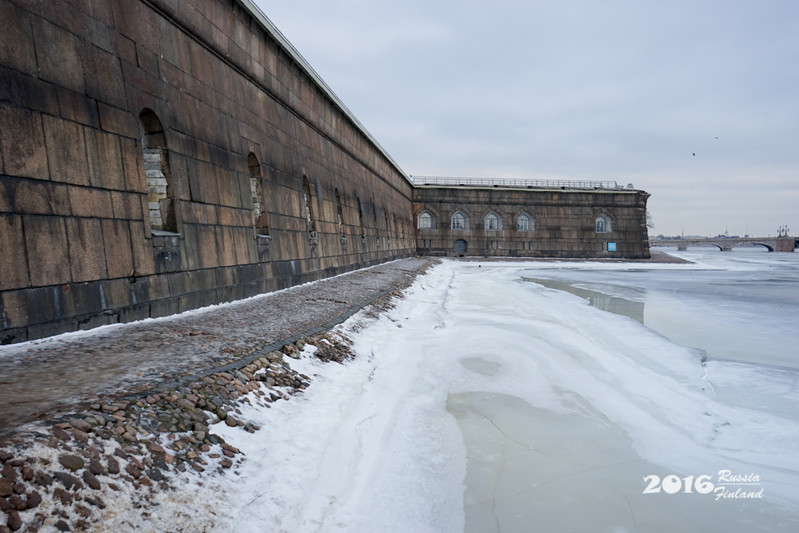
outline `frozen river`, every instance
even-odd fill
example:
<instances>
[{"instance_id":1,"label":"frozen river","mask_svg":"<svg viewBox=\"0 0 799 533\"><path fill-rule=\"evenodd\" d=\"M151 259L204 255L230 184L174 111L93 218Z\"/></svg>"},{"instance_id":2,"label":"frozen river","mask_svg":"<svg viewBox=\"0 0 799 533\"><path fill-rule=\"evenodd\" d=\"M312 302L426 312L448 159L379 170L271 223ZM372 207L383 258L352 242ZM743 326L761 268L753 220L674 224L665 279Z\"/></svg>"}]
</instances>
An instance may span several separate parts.
<instances>
[{"instance_id":1,"label":"frozen river","mask_svg":"<svg viewBox=\"0 0 799 533\"><path fill-rule=\"evenodd\" d=\"M301 372L315 375L314 383L301 397L243 414L266 429L251 435L217 425L214 429L249 456L247 466L235 482L206 480L194 502L203 502L203 490L214 496L218 530L275 531L433 532L624 531L799 531L799 361L796 348L799 331L799 254L674 252L694 264L539 262L444 262L419 279L396 308L374 321L354 318L345 326L360 356L344 365L322 365L309 356L296 363Z\"/></svg>"}]
</instances>

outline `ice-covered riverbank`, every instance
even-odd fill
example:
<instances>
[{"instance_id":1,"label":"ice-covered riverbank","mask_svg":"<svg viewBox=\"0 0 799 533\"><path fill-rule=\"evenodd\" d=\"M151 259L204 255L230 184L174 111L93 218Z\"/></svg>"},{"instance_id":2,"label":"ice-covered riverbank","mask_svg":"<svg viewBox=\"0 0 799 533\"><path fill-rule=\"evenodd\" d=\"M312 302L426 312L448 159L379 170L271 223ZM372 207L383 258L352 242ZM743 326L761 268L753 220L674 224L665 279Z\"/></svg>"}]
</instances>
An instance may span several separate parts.
<instances>
[{"instance_id":1,"label":"ice-covered riverbank","mask_svg":"<svg viewBox=\"0 0 799 533\"><path fill-rule=\"evenodd\" d=\"M795 370L715 359L709 365L696 348L681 346L634 319L593 307L584 298L525 280L563 270L613 273L688 270L713 270L720 283L728 273L738 275L743 267L717 264L677 265L460 263L447 261L419 279L396 308L360 330L357 318L346 324L359 357L343 365L321 365L309 357L298 362L296 369L314 378L304 395L266 409L247 410L243 415L267 430L251 435L217 429L226 439L246 453L249 462L235 481L206 480L196 499L215 498L220 530L329 531L600 531L790 531L799 527L799 456L794 445L799 439L799 395ZM760 260L745 267L752 274L772 267ZM766 401L757 403L758 391L767 391ZM736 308L732 306L716 310L720 316ZM616 286L635 293L633 284Z\"/></svg>"}]
</instances>

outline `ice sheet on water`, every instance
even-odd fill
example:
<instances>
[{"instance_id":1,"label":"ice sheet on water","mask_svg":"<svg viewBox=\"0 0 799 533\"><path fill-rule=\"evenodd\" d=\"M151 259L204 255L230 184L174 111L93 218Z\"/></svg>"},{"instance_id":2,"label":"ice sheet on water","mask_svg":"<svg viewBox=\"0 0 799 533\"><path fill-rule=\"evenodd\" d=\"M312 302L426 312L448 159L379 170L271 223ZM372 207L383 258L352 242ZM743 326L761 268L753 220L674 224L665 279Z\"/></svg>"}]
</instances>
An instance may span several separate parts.
<instances>
[{"instance_id":1,"label":"ice sheet on water","mask_svg":"<svg viewBox=\"0 0 799 533\"><path fill-rule=\"evenodd\" d=\"M719 360L704 365L694 349L677 345L638 322L588 306L571 295L520 280L530 264L481 265L446 261L421 278L390 313L352 334L359 357L342 365L303 361L303 371L317 377L301 397L243 413L265 429L252 435L216 427L229 442L247 453L248 463L234 483L216 488L230 511L222 526L258 532L266 522L281 531L491 531L492 524L510 524L535 508L535 524L549 524L553 530L596 524L607 530L662 531L740 529L768 531L797 526L799 460L794 444L799 438L795 411L771 409L771 402L796 402L796 384L788 377L747 371ZM721 469L757 474L763 479L763 499L714 501L712 494L643 494L645 475L713 476ZM773 393L763 406L732 400L736 391L749 389Z\"/></svg>"}]
</instances>

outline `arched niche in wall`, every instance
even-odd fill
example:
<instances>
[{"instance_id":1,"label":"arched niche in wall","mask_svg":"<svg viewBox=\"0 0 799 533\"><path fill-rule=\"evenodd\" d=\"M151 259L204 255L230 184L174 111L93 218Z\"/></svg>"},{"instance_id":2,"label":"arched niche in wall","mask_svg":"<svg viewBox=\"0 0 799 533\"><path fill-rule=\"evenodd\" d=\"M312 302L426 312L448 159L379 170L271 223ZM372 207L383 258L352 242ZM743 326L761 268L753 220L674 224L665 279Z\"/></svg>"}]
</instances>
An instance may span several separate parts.
<instances>
[{"instance_id":1,"label":"arched niche in wall","mask_svg":"<svg viewBox=\"0 0 799 533\"><path fill-rule=\"evenodd\" d=\"M146 179L151 230L178 233L178 228L174 205L172 178L169 163L169 156L164 128L159 118L151 109L146 108L139 114L139 121L142 132L142 146Z\"/></svg>"},{"instance_id":2,"label":"arched niche in wall","mask_svg":"<svg viewBox=\"0 0 799 533\"><path fill-rule=\"evenodd\" d=\"M303 190L304 212L305 217L309 234L315 236L316 228L313 205L313 199L311 193L310 183L307 177L304 174L302 179L303 183Z\"/></svg>"},{"instance_id":3,"label":"arched niche in wall","mask_svg":"<svg viewBox=\"0 0 799 533\"><path fill-rule=\"evenodd\" d=\"M345 245L347 241L345 230L344 222L343 207L340 193L338 188L335 188L334 192L335 196L336 206L336 219L338 232L340 236L341 244Z\"/></svg>"},{"instance_id":4,"label":"arched niche in wall","mask_svg":"<svg viewBox=\"0 0 799 533\"><path fill-rule=\"evenodd\" d=\"M253 211L253 222L256 235L269 236L269 223L268 214L266 210L266 199L264 191L264 187L260 164L258 159L254 153L250 152L248 155L248 166L250 178L250 185L252 197Z\"/></svg>"}]
</instances>

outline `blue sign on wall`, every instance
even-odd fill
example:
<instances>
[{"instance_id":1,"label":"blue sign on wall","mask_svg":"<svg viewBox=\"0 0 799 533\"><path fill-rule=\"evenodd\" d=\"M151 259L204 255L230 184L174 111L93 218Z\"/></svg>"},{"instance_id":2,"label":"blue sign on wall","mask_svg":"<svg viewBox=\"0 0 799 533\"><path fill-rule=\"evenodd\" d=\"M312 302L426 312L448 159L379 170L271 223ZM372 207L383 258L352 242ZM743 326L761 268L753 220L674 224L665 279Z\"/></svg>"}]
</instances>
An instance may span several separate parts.
<instances>
[{"instance_id":1,"label":"blue sign on wall","mask_svg":"<svg viewBox=\"0 0 799 533\"><path fill-rule=\"evenodd\" d=\"M615 252L617 248L615 242L609 242L607 246L607 250L610 252L611 251Z\"/></svg>"}]
</instances>

